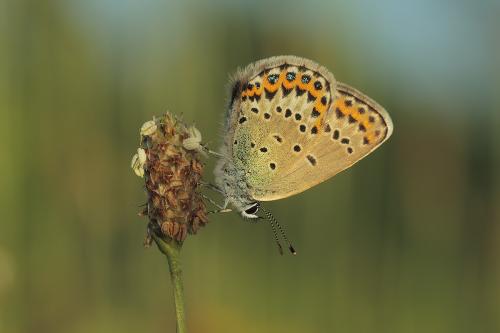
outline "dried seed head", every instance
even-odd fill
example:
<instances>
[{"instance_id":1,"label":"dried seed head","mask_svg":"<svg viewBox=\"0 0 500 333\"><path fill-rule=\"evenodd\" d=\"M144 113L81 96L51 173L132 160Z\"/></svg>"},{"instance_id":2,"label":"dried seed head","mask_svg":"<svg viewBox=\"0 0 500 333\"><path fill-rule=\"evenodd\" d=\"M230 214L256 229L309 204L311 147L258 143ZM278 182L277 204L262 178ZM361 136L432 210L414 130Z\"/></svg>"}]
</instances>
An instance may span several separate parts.
<instances>
[{"instance_id":1,"label":"dried seed head","mask_svg":"<svg viewBox=\"0 0 500 333\"><path fill-rule=\"evenodd\" d=\"M182 242L188 234L194 234L208 222L205 205L198 191L198 187L202 176L203 165L199 158L202 150L201 141L201 133L194 127L187 128L180 120L168 113L163 116L154 120L146 122L141 128L141 146L132 161L132 167L137 176L144 176L148 198L146 213L154 230L159 230L162 235Z\"/></svg>"}]
</instances>

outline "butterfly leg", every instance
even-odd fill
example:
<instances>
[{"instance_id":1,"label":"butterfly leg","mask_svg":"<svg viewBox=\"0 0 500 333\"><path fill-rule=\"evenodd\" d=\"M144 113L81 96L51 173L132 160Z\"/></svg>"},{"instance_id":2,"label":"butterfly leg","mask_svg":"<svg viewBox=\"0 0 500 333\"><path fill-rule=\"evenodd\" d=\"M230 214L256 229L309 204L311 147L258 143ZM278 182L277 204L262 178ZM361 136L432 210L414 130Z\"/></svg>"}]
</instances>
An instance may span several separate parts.
<instances>
[{"instance_id":1,"label":"butterfly leg","mask_svg":"<svg viewBox=\"0 0 500 333\"><path fill-rule=\"evenodd\" d=\"M212 214L223 213L232 212L232 209L228 208L224 209L220 209L212 211L208 211L207 214Z\"/></svg>"},{"instance_id":2,"label":"butterfly leg","mask_svg":"<svg viewBox=\"0 0 500 333\"><path fill-rule=\"evenodd\" d=\"M217 186L213 184L207 182L201 181L200 180L200 185L207 187L209 189L221 194L224 194L224 192Z\"/></svg>"},{"instance_id":3,"label":"butterfly leg","mask_svg":"<svg viewBox=\"0 0 500 333\"><path fill-rule=\"evenodd\" d=\"M203 198L204 199L219 209L224 209L226 208L218 204L213 200L209 197L202 193L201 194L201 195Z\"/></svg>"},{"instance_id":4,"label":"butterfly leg","mask_svg":"<svg viewBox=\"0 0 500 333\"><path fill-rule=\"evenodd\" d=\"M223 157L223 155L208 148L206 145L202 144L201 145L201 146L204 152L206 152L208 154L212 155L216 157Z\"/></svg>"},{"instance_id":5,"label":"butterfly leg","mask_svg":"<svg viewBox=\"0 0 500 333\"><path fill-rule=\"evenodd\" d=\"M213 211L209 211L208 214L220 213L231 212L232 210L228 208L225 207L227 207L227 203L225 202L226 203L222 206L218 204L210 198L207 196L203 194L201 194L202 197L217 208L217 210Z\"/></svg>"}]
</instances>

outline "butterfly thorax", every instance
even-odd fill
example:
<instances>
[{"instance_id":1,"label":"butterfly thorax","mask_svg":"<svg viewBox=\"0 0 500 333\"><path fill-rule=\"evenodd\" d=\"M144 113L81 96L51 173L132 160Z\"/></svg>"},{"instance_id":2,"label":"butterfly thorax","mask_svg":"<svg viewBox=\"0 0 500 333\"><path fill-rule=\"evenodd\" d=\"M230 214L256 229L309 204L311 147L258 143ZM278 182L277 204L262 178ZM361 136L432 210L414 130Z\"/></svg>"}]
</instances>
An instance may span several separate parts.
<instances>
[{"instance_id":1,"label":"butterfly thorax","mask_svg":"<svg viewBox=\"0 0 500 333\"><path fill-rule=\"evenodd\" d=\"M226 201L225 206L230 203L240 212L245 210L250 205L257 201L250 197L249 192L249 188L244 170L235 166L231 160L223 157L219 161L215 169L216 180L216 184L223 192Z\"/></svg>"}]
</instances>

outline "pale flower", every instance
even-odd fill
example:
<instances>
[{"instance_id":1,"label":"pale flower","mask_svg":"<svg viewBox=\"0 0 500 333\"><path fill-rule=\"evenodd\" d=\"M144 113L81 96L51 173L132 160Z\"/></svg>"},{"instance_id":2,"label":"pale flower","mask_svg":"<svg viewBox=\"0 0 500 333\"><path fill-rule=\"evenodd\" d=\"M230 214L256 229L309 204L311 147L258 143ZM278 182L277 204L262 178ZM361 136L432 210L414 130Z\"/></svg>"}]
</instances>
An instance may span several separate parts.
<instances>
[{"instance_id":1,"label":"pale flower","mask_svg":"<svg viewBox=\"0 0 500 333\"><path fill-rule=\"evenodd\" d=\"M144 149L140 148L138 148L137 153L133 156L131 164L131 167L134 171L136 175L142 178L144 175L144 168L146 161L146 153Z\"/></svg>"},{"instance_id":2,"label":"pale flower","mask_svg":"<svg viewBox=\"0 0 500 333\"><path fill-rule=\"evenodd\" d=\"M185 149L190 150L194 150L201 153L204 153L204 150L201 144L202 137L200 132L196 127L192 126L190 126L187 130L189 137L183 140L182 144Z\"/></svg>"},{"instance_id":3,"label":"pale flower","mask_svg":"<svg viewBox=\"0 0 500 333\"><path fill-rule=\"evenodd\" d=\"M151 120L144 123L141 128L140 133L143 136L150 136L156 132L157 128L156 122L153 120Z\"/></svg>"}]
</instances>

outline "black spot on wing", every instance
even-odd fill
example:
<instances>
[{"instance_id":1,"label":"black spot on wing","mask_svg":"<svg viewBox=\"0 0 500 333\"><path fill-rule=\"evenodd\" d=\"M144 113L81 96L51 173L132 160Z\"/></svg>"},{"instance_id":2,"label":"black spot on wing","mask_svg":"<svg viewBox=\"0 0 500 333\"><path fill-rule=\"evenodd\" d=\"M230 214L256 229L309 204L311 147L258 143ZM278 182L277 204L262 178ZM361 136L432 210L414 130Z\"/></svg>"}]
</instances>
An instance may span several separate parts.
<instances>
[{"instance_id":1,"label":"black spot on wing","mask_svg":"<svg viewBox=\"0 0 500 333\"><path fill-rule=\"evenodd\" d=\"M295 80L296 76L297 75L293 72L288 72L286 75L286 77L287 81L291 82Z\"/></svg>"},{"instance_id":2,"label":"black spot on wing","mask_svg":"<svg viewBox=\"0 0 500 333\"><path fill-rule=\"evenodd\" d=\"M309 102L312 102L316 100L316 97L314 96L309 92L307 93L308 95L307 101Z\"/></svg>"},{"instance_id":3,"label":"black spot on wing","mask_svg":"<svg viewBox=\"0 0 500 333\"><path fill-rule=\"evenodd\" d=\"M340 135L339 130L335 129L333 133L333 134L332 138L335 140L337 140L338 139Z\"/></svg>"},{"instance_id":4,"label":"black spot on wing","mask_svg":"<svg viewBox=\"0 0 500 333\"><path fill-rule=\"evenodd\" d=\"M296 94L297 96L301 96L307 91L302 89L301 89L297 86L295 88Z\"/></svg>"},{"instance_id":5,"label":"black spot on wing","mask_svg":"<svg viewBox=\"0 0 500 333\"><path fill-rule=\"evenodd\" d=\"M283 97L285 97L289 95L293 90L293 88L288 89L286 88L282 85L281 88Z\"/></svg>"},{"instance_id":6,"label":"black spot on wing","mask_svg":"<svg viewBox=\"0 0 500 333\"><path fill-rule=\"evenodd\" d=\"M230 104L232 105L235 98L239 95L241 86L241 82L239 81L237 81L233 86L231 94L231 99Z\"/></svg>"},{"instance_id":7,"label":"black spot on wing","mask_svg":"<svg viewBox=\"0 0 500 333\"><path fill-rule=\"evenodd\" d=\"M269 83L273 85L277 82L279 78L279 74L273 74L269 75L267 79Z\"/></svg>"},{"instance_id":8,"label":"black spot on wing","mask_svg":"<svg viewBox=\"0 0 500 333\"><path fill-rule=\"evenodd\" d=\"M307 155L306 157L308 161L309 161L312 166L315 166L316 164L316 158L315 160L314 156L311 155Z\"/></svg>"},{"instance_id":9,"label":"black spot on wing","mask_svg":"<svg viewBox=\"0 0 500 333\"><path fill-rule=\"evenodd\" d=\"M265 94L266 99L270 100L273 99L276 94L277 90L275 92L271 92L264 88Z\"/></svg>"},{"instance_id":10,"label":"black spot on wing","mask_svg":"<svg viewBox=\"0 0 500 333\"><path fill-rule=\"evenodd\" d=\"M338 107L335 109L336 117L339 118L343 118L345 116L339 108Z\"/></svg>"}]
</instances>

